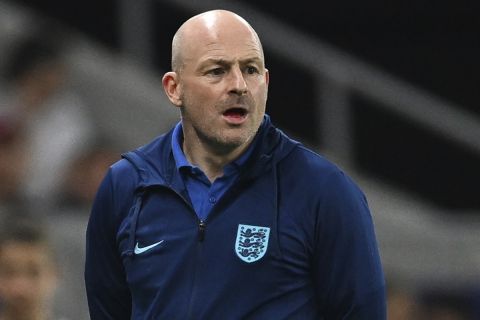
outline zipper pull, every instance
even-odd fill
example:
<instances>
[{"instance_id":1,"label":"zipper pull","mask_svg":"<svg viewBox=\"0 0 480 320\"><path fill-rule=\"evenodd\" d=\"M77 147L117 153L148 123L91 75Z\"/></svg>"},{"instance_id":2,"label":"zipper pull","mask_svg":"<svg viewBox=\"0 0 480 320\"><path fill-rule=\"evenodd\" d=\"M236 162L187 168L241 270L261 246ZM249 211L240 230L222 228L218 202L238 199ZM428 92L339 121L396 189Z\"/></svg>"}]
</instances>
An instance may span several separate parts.
<instances>
[{"instance_id":1,"label":"zipper pull","mask_svg":"<svg viewBox=\"0 0 480 320\"><path fill-rule=\"evenodd\" d=\"M205 234L206 225L204 221L202 219L199 224L199 241L202 242L204 240Z\"/></svg>"}]
</instances>

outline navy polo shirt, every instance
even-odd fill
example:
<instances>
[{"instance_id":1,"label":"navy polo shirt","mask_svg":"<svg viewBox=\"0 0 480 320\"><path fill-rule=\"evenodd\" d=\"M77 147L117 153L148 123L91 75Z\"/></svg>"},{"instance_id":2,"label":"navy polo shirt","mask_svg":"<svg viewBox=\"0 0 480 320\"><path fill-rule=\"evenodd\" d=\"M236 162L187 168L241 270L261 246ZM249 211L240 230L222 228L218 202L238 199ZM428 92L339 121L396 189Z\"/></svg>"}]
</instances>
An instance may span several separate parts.
<instances>
[{"instance_id":1,"label":"navy polo shirt","mask_svg":"<svg viewBox=\"0 0 480 320\"><path fill-rule=\"evenodd\" d=\"M183 135L182 123L180 122L175 126L172 138L172 149L177 169L180 173L185 185L196 214L201 221L205 220L212 208L225 192L234 182L241 172L241 168L252 152L254 143L251 143L245 152L238 158L224 167L224 176L218 177L212 184L205 174L200 168L189 163L182 149Z\"/></svg>"}]
</instances>

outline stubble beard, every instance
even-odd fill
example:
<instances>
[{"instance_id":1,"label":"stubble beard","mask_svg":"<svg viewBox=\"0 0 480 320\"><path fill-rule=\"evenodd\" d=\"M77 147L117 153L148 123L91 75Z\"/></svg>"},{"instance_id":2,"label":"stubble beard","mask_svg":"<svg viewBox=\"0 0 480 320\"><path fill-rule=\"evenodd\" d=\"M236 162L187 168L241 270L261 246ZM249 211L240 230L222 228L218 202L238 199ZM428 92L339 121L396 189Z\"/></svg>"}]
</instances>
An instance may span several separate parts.
<instances>
[{"instance_id":1,"label":"stubble beard","mask_svg":"<svg viewBox=\"0 0 480 320\"><path fill-rule=\"evenodd\" d=\"M231 153L240 148L249 144L253 139L258 129L259 128L245 129L226 129L226 131L235 130L244 130L238 134L230 135L222 129L218 132L212 132L208 128L204 128L194 127L196 134L202 143L206 146L213 152L219 155L226 155Z\"/></svg>"},{"instance_id":2,"label":"stubble beard","mask_svg":"<svg viewBox=\"0 0 480 320\"><path fill-rule=\"evenodd\" d=\"M214 125L209 126L209 123L200 121L195 121L187 114L185 105L190 105L191 108L193 104L189 104L189 97L183 94L182 98L184 105L180 107L181 114L183 120L187 120L201 144L212 152L219 155L226 155L231 153L243 146L247 146L253 139L259 129L260 123L255 123L251 127L246 124L246 127L220 128L216 130ZM248 116L255 117L253 113ZM258 122L253 119L249 119L251 121Z\"/></svg>"}]
</instances>

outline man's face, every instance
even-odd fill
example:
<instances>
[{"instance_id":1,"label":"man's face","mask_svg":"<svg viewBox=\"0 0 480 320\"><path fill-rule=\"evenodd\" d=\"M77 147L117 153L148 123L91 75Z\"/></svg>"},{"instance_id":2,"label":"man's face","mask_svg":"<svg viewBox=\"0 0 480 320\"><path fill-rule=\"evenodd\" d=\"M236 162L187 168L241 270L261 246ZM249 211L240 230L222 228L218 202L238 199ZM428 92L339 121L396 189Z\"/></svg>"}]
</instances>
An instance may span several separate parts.
<instances>
[{"instance_id":1,"label":"man's face","mask_svg":"<svg viewBox=\"0 0 480 320\"><path fill-rule=\"evenodd\" d=\"M196 139L220 150L230 151L250 142L261 124L265 110L268 87L268 72L265 68L262 50L257 39L250 30L240 25L234 25L216 29L198 31L195 37L195 41L190 42L184 47L183 60L184 64L179 74L179 82L180 104L184 129L186 137Z\"/></svg>"},{"instance_id":2,"label":"man's face","mask_svg":"<svg viewBox=\"0 0 480 320\"><path fill-rule=\"evenodd\" d=\"M19 315L26 314L44 307L52 299L56 284L56 276L53 262L48 250L45 246L35 244L6 242L0 249L0 300L6 309L17 312Z\"/></svg>"}]
</instances>

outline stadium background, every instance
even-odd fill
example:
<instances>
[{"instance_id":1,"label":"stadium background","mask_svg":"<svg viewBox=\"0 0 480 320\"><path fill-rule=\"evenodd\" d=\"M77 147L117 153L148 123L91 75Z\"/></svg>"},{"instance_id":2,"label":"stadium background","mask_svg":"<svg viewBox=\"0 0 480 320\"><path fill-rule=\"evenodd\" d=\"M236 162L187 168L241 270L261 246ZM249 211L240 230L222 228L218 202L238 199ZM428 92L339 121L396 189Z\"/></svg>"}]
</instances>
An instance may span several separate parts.
<instances>
[{"instance_id":1,"label":"stadium background","mask_svg":"<svg viewBox=\"0 0 480 320\"><path fill-rule=\"evenodd\" d=\"M327 154L348 168L366 190L372 206L387 274L394 284L408 291L420 302L436 298L456 308L467 307L478 311L478 281L480 270L479 238L478 233L480 206L478 183L480 179L480 149L469 148L446 135L433 132L421 124L393 112L376 101L353 94L349 96L351 108L350 132L354 138L350 160L334 152ZM347 55L414 88L414 92L421 92L451 106L480 126L478 83L480 83L480 23L477 18L480 7L479 3L463 1L453 3L446 1L385 2L372 0L365 2L344 1L312 3L307 1L284 2L278 1L246 1L229 1L234 6L246 6L245 12L253 11L338 50L339 55ZM84 1L80 2L17 0L1 1L6 7L57 20L71 37L87 43L106 57L110 68L126 64L134 70L135 77L140 77L150 93L154 91L160 77L169 67L171 37L180 23L196 11L189 6L169 1L143 1L141 5L125 0ZM294 59L286 59L273 47L265 46L267 65L271 72L271 87L267 111L278 125L294 136L321 151L328 144L318 128L321 123L321 107L315 103L318 87L315 83L315 76L309 68ZM161 126L146 131L144 125L155 125L138 118L142 133L119 148L127 149L147 140L153 134L161 132ZM91 101L102 96L105 92L89 95L88 72L86 67L79 90ZM384 203L378 189L395 196L399 203ZM163 122L165 127L176 118L168 110ZM100 116L113 112L122 112L111 107L100 111ZM415 260L409 251L426 255ZM253 27L260 26L264 21L253 20ZM259 33L262 40L273 35ZM168 106L162 106L158 110L167 110ZM420 224L418 231L411 228ZM107 124L103 131L111 129ZM398 266L400 262L409 266Z\"/></svg>"}]
</instances>

